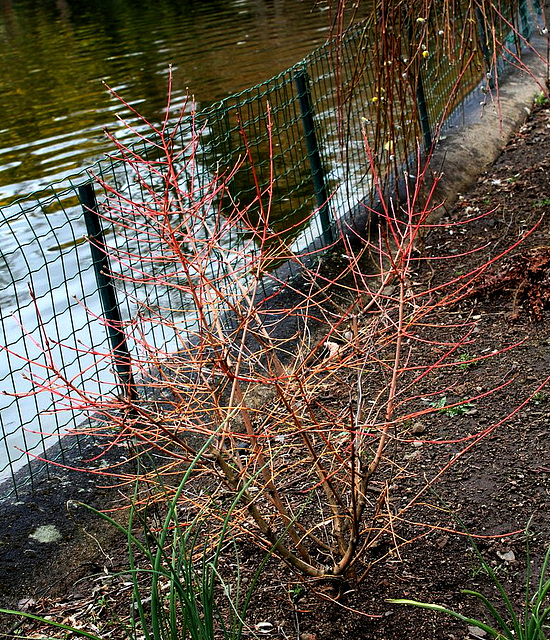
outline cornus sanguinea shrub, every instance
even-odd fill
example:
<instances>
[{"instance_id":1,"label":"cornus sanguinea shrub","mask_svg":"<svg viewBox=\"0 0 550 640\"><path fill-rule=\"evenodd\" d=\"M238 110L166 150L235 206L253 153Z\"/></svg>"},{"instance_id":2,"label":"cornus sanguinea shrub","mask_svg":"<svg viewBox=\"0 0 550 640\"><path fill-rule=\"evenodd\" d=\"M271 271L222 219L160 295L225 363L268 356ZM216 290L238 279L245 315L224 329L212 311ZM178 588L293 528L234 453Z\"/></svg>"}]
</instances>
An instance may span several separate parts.
<instances>
[{"instance_id":1,"label":"cornus sanguinea shrub","mask_svg":"<svg viewBox=\"0 0 550 640\"><path fill-rule=\"evenodd\" d=\"M272 208L273 160L270 166L272 180L262 187L250 153L231 170L214 174L206 183L195 178L201 174L198 157L201 129L196 127L185 146L176 144L178 123L150 124L128 105L141 121L138 134L150 152L126 146L121 138L110 138L134 186L124 192L97 178L108 195L100 211L105 223L136 234L140 251L105 243L119 280L135 289L135 313L121 328L135 347L131 363L136 387L117 397L88 393L57 368L51 352L52 340L42 326L44 362L32 371L38 387L62 397L64 404L87 413L91 420L87 431L106 446L125 445L137 456L149 454L154 466L140 465L140 479L153 489L161 477L164 496L193 459L195 466L189 484L179 495L182 511L188 510L190 522L198 511L208 515L213 537L219 523L225 522L224 506L239 496L228 523L236 537L242 532L308 577L333 577L356 575L356 566L387 532L399 547L394 527L444 470L507 418L454 441L459 450L426 480L424 487L390 508L390 493L405 470L404 445L418 439L409 428L419 416L473 403L510 383L446 404L437 401L449 390L445 385L426 394L423 386L432 374L462 366L461 348L473 353L474 320L456 322L452 327L441 325L437 311L461 300L486 269L514 246L485 262L479 250L479 265L471 272L433 281L421 275L428 262L441 264L464 257L451 251L431 259L420 254L421 238L437 225L439 205L434 196L438 180L429 169L429 159L417 152L414 175L395 169L404 188L401 198L389 198L375 150L364 135L373 188L381 204L371 217L368 233L341 219L338 237L328 251L292 251L292 230L274 231ZM231 181L236 172L247 174L256 194L243 205L232 196ZM173 320L174 300L179 300L187 315L185 331ZM105 472L131 482L133 475L115 468ZM163 291L153 306L141 291ZM174 338L160 347L154 338L163 331ZM271 153L271 118L268 108L265 119ZM283 264L293 264L294 277L283 276ZM453 222L457 230L490 212L466 221ZM108 359L116 354L95 354Z\"/></svg>"},{"instance_id":2,"label":"cornus sanguinea shrub","mask_svg":"<svg viewBox=\"0 0 550 640\"><path fill-rule=\"evenodd\" d=\"M386 509L391 485L403 467L396 443L410 441L409 423L420 415L441 411L441 403L419 404L418 396L423 380L435 371L464 364L457 353L464 344L471 345L472 322L453 327L453 340L438 326L433 311L458 301L488 265L433 286L415 280L423 260L415 244L432 224L434 181L428 189L424 172L409 181L405 201L381 206L368 239L343 222L341 237L326 255L294 254L283 236L270 231L270 188L257 190L255 200L244 209L231 199L227 186L232 174L215 176L208 184L196 187L185 176L196 174L197 131L185 149L176 152L168 120L160 127L149 126L158 153L152 161L112 139L143 197L136 200L102 182L108 196L101 213L105 223L137 231L140 247L139 256L106 243L118 277L132 286L175 290L196 322L185 333L163 317L169 311L135 296L136 313L122 327L136 348L132 363L136 388L120 396L89 394L66 377L48 357L48 376L34 369L36 382L90 416L88 431L107 447L126 444L137 457L150 454L155 466L140 465L140 479L153 487L162 477L163 495L191 461L196 459L192 484L178 497L184 509L211 513L212 534L223 520L227 495L239 496L238 506L231 511L231 526L236 535L241 530L307 576L343 576L400 516ZM292 260L299 275L283 281L273 263ZM161 349L152 342L157 328L163 326L176 338ZM416 346L430 343L438 355L430 361L416 359ZM466 449L495 426L466 438ZM113 468L105 471L130 482L132 475ZM53 345L43 326L45 356ZM419 498L419 492L399 509L402 514ZM241 244L228 244L228 232L241 238ZM477 398L467 398L454 404L468 406ZM259 295L267 280L271 295ZM47 379L55 379L55 387L48 388Z\"/></svg>"}]
</instances>

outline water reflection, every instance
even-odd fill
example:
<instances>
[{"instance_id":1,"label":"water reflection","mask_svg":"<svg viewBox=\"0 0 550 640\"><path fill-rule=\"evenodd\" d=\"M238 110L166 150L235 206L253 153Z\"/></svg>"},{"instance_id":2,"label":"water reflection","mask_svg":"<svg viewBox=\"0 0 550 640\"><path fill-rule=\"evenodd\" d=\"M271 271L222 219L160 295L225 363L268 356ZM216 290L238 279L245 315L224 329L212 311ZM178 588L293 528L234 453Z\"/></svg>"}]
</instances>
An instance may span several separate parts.
<instances>
[{"instance_id":1,"label":"water reflection","mask_svg":"<svg viewBox=\"0 0 550 640\"><path fill-rule=\"evenodd\" d=\"M0 128L0 205L3 222L0 226L0 286L2 343L12 351L0 351L0 387L28 396L16 400L13 395L0 396L0 476L8 473L7 458L23 464L26 455L14 449L41 451L39 428L56 433L75 424L80 416L63 413L63 399L56 404L45 394L34 395L37 382L27 379L28 362L45 363L36 314L38 308L55 357L76 386L83 386L92 393L113 389L110 358L91 353L91 346L100 351L105 340L104 326L90 320L101 313L81 212L73 191L61 189L70 184L69 177L111 148L102 130L106 125L120 141L136 137L117 120L119 116L140 132L144 126L131 110L105 91L103 80L152 121L161 120L165 107L169 64L174 66L173 112L184 106L188 89L196 95L198 109L283 71L327 39L327 16L320 3L312 10L312 0L161 0L153 4L136 0L0 0ZM301 136L301 122L294 106L295 91L289 74L279 88L289 92L271 105L278 138L273 140L275 169L274 198L275 230L294 224L303 226L314 207L310 173ZM216 105L204 125L196 177L206 185L218 169L230 168L245 151L234 108ZM152 341L168 349L182 328L194 323L187 299L179 291L145 285L121 294L124 318L135 318L138 309L150 309L151 320L141 313L145 331L166 331L162 324L155 328L155 313L170 310L173 328ZM267 99L249 101L244 126L254 164L264 185L270 170L266 114ZM119 226L110 228L108 242L130 252L139 263L155 251ZM126 168L106 162L104 179L123 191L138 188ZM244 168L230 185L231 194L244 207L257 195ZM223 277L223 268L212 262L212 277ZM189 131L180 131L181 148L189 142ZM251 239L241 235L237 242L252 247ZM228 233L222 242L233 243L235 234ZM139 344L130 340L132 353L139 352ZM62 354L60 342L70 345ZM58 180L55 190L47 187Z\"/></svg>"},{"instance_id":2,"label":"water reflection","mask_svg":"<svg viewBox=\"0 0 550 640\"><path fill-rule=\"evenodd\" d=\"M175 107L182 103L187 89L198 97L199 104L213 101L265 79L289 66L327 38L327 14L319 4L313 9L311 0L163 0L153 3L128 0L94 0L84 3L77 0L0 0L0 69L0 106L2 132L0 154L0 205L5 204L77 169L103 153L108 147L102 132L105 125L118 129L116 116L120 114L131 119L131 114L106 93L102 81L106 82L153 120L160 119L165 103L168 67L171 63L174 69Z\"/></svg>"}]
</instances>

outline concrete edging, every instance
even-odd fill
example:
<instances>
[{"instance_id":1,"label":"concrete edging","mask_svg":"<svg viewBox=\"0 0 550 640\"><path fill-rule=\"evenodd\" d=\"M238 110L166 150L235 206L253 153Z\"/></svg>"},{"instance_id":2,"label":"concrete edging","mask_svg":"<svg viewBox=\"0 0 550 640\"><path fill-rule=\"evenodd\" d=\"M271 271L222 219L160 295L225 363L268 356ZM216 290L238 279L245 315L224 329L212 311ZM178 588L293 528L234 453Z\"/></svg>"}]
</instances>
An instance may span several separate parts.
<instances>
[{"instance_id":1,"label":"concrete edging","mask_svg":"<svg viewBox=\"0 0 550 640\"><path fill-rule=\"evenodd\" d=\"M548 44L546 38L535 36L531 42L533 49L525 52L522 58L525 69L509 67L499 80L498 96L495 89L488 95L485 107L474 101L466 106L462 115L458 120L459 124L445 131L431 158L431 169L441 174L436 193L437 200L443 202L443 211L449 211L460 194L469 188L485 170L490 165L496 160L514 132L518 130L530 114L534 98L545 90L549 67L545 59Z\"/></svg>"}]
</instances>

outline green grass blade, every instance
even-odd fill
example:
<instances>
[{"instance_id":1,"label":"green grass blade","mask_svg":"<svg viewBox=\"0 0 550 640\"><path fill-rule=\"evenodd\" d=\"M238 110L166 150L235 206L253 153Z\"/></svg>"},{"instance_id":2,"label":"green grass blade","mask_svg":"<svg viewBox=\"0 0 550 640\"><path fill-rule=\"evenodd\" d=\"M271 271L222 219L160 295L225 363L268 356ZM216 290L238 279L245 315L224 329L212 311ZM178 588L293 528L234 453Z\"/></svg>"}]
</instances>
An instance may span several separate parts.
<instances>
[{"instance_id":1,"label":"green grass blade","mask_svg":"<svg viewBox=\"0 0 550 640\"><path fill-rule=\"evenodd\" d=\"M171 634L172 640L177 640L177 630L178 614L177 616L178 592L174 580L170 580L169 601L169 614ZM173 551L172 566L176 565L177 561L176 549L174 547ZM185 637L185 633L183 633L181 637Z\"/></svg>"},{"instance_id":2,"label":"green grass blade","mask_svg":"<svg viewBox=\"0 0 550 640\"><path fill-rule=\"evenodd\" d=\"M82 637L88 638L91 640L101 640L103 639L91 633L71 627L66 625L42 618L42 617L25 612L4 609L0 609L0 614L12 615L19 616L43 623L50 626L62 629Z\"/></svg>"},{"instance_id":3,"label":"green grass blade","mask_svg":"<svg viewBox=\"0 0 550 640\"><path fill-rule=\"evenodd\" d=\"M127 539L128 555L128 559L131 572L133 588L133 599L131 613L133 621L134 617L134 611L137 609L141 625L145 640L151 640L149 632L146 618L141 599L138 578L138 572L136 568L134 556L134 546L135 542L139 542L132 533L135 510L134 506L137 498L137 491L138 485L136 484L134 491L134 499L129 514L129 519L127 527L125 531ZM139 543L138 548L149 558L148 551L146 546ZM133 623L134 628L135 630L135 623Z\"/></svg>"},{"instance_id":4,"label":"green grass blade","mask_svg":"<svg viewBox=\"0 0 550 640\"><path fill-rule=\"evenodd\" d=\"M539 640L540 637L545 637L542 633L542 629L545 621L548 617L550 613L550 607L545 608L541 614L541 609L550 589L550 581L547 581L544 585L542 589L537 592L535 601L530 610L530 616L528 628L528 632L526 636L529 640L534 639Z\"/></svg>"},{"instance_id":5,"label":"green grass blade","mask_svg":"<svg viewBox=\"0 0 550 640\"><path fill-rule=\"evenodd\" d=\"M127 538L129 534L129 529L128 525L125 527L115 520L106 514L98 510L91 506L81 502L76 502L76 504L85 508L104 520L126 536ZM132 542L140 551L146 555L148 555L148 550L130 531L130 538Z\"/></svg>"},{"instance_id":6,"label":"green grass blade","mask_svg":"<svg viewBox=\"0 0 550 640\"><path fill-rule=\"evenodd\" d=\"M522 639L523 635L523 630L515 610L508 595L491 566L485 561L473 539L470 536L470 540L473 546L474 550L480 561L483 568L487 573L493 583L497 588L504 603L505 607L509 614L513 625L516 639Z\"/></svg>"},{"instance_id":7,"label":"green grass blade","mask_svg":"<svg viewBox=\"0 0 550 640\"><path fill-rule=\"evenodd\" d=\"M490 626L480 621L463 615L447 608L443 606L406 599L388 599L387 602L394 604L401 604L413 606L433 611L447 614L456 618L466 623L477 627L483 630L494 638L498 639L502 638L502 634L497 630Z\"/></svg>"},{"instance_id":8,"label":"green grass blade","mask_svg":"<svg viewBox=\"0 0 550 640\"><path fill-rule=\"evenodd\" d=\"M541 568L541 572L539 580L539 592L543 591L545 585L549 584L550 580L546 580L545 576L546 576L548 569L548 565L550 561L550 545L547 550L543 564Z\"/></svg>"},{"instance_id":9,"label":"green grass blade","mask_svg":"<svg viewBox=\"0 0 550 640\"><path fill-rule=\"evenodd\" d=\"M544 624L546 620L550 614L550 607L548 607L539 615L533 616L533 622L532 627L530 630L530 635L526 636L530 640L538 640L545 639L546 637L543 632Z\"/></svg>"},{"instance_id":10,"label":"green grass blade","mask_svg":"<svg viewBox=\"0 0 550 640\"><path fill-rule=\"evenodd\" d=\"M529 638L528 630L531 625L532 618L531 617L531 594L530 596L531 578L530 553L529 532L529 528L533 516L531 516L527 524L525 532L526 534L526 576L525 583L526 581L524 611L524 628L527 633L527 638Z\"/></svg>"},{"instance_id":11,"label":"green grass blade","mask_svg":"<svg viewBox=\"0 0 550 640\"><path fill-rule=\"evenodd\" d=\"M513 632L494 606L484 595L476 591L468 590L461 590L461 593L477 598L481 601L501 628L504 634L508 640L521 640L522 636L515 637Z\"/></svg>"}]
</instances>

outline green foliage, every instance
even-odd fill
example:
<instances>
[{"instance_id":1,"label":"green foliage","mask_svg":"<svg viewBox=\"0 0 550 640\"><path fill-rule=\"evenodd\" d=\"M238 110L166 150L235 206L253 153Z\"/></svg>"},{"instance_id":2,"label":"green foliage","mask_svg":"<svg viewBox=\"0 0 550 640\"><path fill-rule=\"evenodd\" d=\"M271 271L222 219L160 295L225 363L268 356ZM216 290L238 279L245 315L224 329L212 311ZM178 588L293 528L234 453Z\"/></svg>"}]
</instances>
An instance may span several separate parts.
<instances>
[{"instance_id":1,"label":"green foliage","mask_svg":"<svg viewBox=\"0 0 550 640\"><path fill-rule=\"evenodd\" d=\"M299 602L303 597L305 595L306 591L305 587L300 584L295 586L289 590L289 596L291 601L295 604Z\"/></svg>"},{"instance_id":2,"label":"green foliage","mask_svg":"<svg viewBox=\"0 0 550 640\"><path fill-rule=\"evenodd\" d=\"M466 403L454 406L447 406L447 398L448 397L444 396L437 401L430 403L430 406L439 409L439 412L450 417L457 417L466 414L474 405L471 403Z\"/></svg>"},{"instance_id":3,"label":"green foliage","mask_svg":"<svg viewBox=\"0 0 550 640\"><path fill-rule=\"evenodd\" d=\"M480 563L472 567L472 577L475 578L481 574L490 577L490 575L483 564ZM501 563L491 568L497 576L500 575L502 576L508 574L508 569L504 563Z\"/></svg>"},{"instance_id":4,"label":"green foliage","mask_svg":"<svg viewBox=\"0 0 550 640\"><path fill-rule=\"evenodd\" d=\"M136 487L128 523L125 527L107 515L87 505L81 504L121 532L128 539L129 569L123 573L130 575L133 585L130 624L119 621L121 637L131 640L213 640L218 637L227 640L240 640L245 632L245 618L257 580L271 554L267 554L255 573L246 591L242 592L239 557L237 547L228 530L231 515L250 483L245 484L226 511L214 548L206 543L204 533L205 516L201 511L189 525L183 526L178 520L178 505L182 492L197 461L209 444L209 440L188 468L176 491L167 503L167 512L160 530L156 533L147 523L146 518L141 517L143 533L139 538L134 532L137 510L138 484ZM16 615L43 623L92 640L103 640L94 634L28 613L0 609L0 613ZM230 589L218 571L221 550L232 543L236 575ZM136 560L138 554L146 559L145 567L138 567ZM226 606L221 608L219 599L227 598Z\"/></svg>"},{"instance_id":5,"label":"green foliage","mask_svg":"<svg viewBox=\"0 0 550 640\"><path fill-rule=\"evenodd\" d=\"M522 611L518 613L510 598L498 578L496 572L482 556L477 547L472 541L476 553L480 561L482 571L490 577L500 596L500 601L496 603L491 602L488 598L479 592L465 589L460 592L478 599L485 608L488 622L468 617L440 605L405 599L392 599L388 601L395 604L404 604L448 614L470 625L476 626L497 640L547 640L546 632L550 627L547 623L550 612L550 607L548 603L548 594L550 590L550 579L547 575L550 558L550 547L548 547L541 569L540 577L532 594L529 537L527 534L526 551L526 580L525 597Z\"/></svg>"},{"instance_id":6,"label":"green foliage","mask_svg":"<svg viewBox=\"0 0 550 640\"><path fill-rule=\"evenodd\" d=\"M548 399L548 394L542 391L539 391L533 395L532 400L536 405L546 402Z\"/></svg>"},{"instance_id":7,"label":"green foliage","mask_svg":"<svg viewBox=\"0 0 550 640\"><path fill-rule=\"evenodd\" d=\"M458 366L459 370L466 371L477 366L478 363L475 359L475 357L467 353L465 353L460 355L459 359L460 363Z\"/></svg>"},{"instance_id":8,"label":"green foliage","mask_svg":"<svg viewBox=\"0 0 550 640\"><path fill-rule=\"evenodd\" d=\"M535 97L534 103L536 107L544 107L549 105L550 104L548 98L545 93L541 93Z\"/></svg>"}]
</instances>

